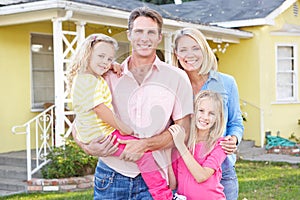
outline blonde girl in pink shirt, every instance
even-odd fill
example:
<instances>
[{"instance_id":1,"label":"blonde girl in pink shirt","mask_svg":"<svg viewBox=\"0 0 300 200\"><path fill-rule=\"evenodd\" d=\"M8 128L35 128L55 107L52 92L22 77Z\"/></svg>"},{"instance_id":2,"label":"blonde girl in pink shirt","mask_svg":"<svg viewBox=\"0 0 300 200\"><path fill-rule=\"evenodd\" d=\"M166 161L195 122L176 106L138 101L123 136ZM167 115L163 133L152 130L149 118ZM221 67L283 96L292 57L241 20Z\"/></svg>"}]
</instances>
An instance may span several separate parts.
<instances>
[{"instance_id":1,"label":"blonde girl in pink shirt","mask_svg":"<svg viewBox=\"0 0 300 200\"><path fill-rule=\"evenodd\" d=\"M224 120L223 105L221 96L214 92L205 90L200 92L195 98L194 105L194 115L192 116L190 137L187 145L184 143L185 135L184 129L178 125L172 125L169 129L172 135L176 148L173 153L173 167L177 183L177 193L186 196L188 200L221 200L226 199L223 191L223 187L220 182L222 174L221 165L225 159L226 155L220 144L224 130L225 123Z\"/></svg>"}]
</instances>

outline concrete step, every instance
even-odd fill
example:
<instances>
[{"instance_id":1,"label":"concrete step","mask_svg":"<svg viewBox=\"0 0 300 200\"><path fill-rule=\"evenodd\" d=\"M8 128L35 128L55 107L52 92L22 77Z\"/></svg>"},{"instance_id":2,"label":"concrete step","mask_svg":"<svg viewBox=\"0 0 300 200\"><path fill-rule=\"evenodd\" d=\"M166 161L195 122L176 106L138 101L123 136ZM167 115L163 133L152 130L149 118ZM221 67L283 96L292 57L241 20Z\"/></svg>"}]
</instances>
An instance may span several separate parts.
<instances>
[{"instance_id":1,"label":"concrete step","mask_svg":"<svg viewBox=\"0 0 300 200\"><path fill-rule=\"evenodd\" d=\"M0 156L0 197L15 194L27 192L27 157L25 149L24 151L18 151L5 153L1 153ZM41 177L41 173L39 172L35 174L34 173L33 178ZM32 167L33 169L36 165L36 160L32 158ZM31 153L33 158L35 154L35 153L34 149Z\"/></svg>"},{"instance_id":2,"label":"concrete step","mask_svg":"<svg viewBox=\"0 0 300 200\"><path fill-rule=\"evenodd\" d=\"M27 167L27 162L26 151L15 151L17 152L12 152L4 153L0 154L0 165L16 166L21 167ZM35 159L32 159L32 164L31 162L33 169L36 165Z\"/></svg>"},{"instance_id":3,"label":"concrete step","mask_svg":"<svg viewBox=\"0 0 300 200\"><path fill-rule=\"evenodd\" d=\"M0 190L5 191L15 192L19 192L23 191L23 192L27 190L27 182L14 179L9 179L1 178L0 181Z\"/></svg>"},{"instance_id":4,"label":"concrete step","mask_svg":"<svg viewBox=\"0 0 300 200\"><path fill-rule=\"evenodd\" d=\"M0 165L0 179L2 178L7 179L11 179L26 180L27 178L27 169L23 167L13 166L4 165Z\"/></svg>"}]
</instances>

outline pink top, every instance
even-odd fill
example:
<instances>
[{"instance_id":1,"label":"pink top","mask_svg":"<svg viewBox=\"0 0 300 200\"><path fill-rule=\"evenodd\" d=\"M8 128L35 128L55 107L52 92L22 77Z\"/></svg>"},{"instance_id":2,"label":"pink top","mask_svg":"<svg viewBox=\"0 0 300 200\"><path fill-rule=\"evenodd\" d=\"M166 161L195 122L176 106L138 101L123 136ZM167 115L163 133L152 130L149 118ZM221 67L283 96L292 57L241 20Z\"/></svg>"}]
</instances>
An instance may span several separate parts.
<instances>
[{"instance_id":1,"label":"pink top","mask_svg":"<svg viewBox=\"0 0 300 200\"><path fill-rule=\"evenodd\" d=\"M203 146L203 142L196 144L195 149L195 154L194 156L198 163L203 167L208 167L214 169L215 173L211 177L205 181L201 183L197 183L192 175L186 166L182 158L174 159L179 156L179 152L177 150L172 154L173 160L173 167L178 184L177 193L186 196L188 200L226 200L225 196L223 192L223 187L220 182L222 175L221 164L226 159L226 155L219 143L223 138L220 138L217 143L215 147L210 154L203 158L200 158L200 153Z\"/></svg>"},{"instance_id":2,"label":"pink top","mask_svg":"<svg viewBox=\"0 0 300 200\"><path fill-rule=\"evenodd\" d=\"M136 136L140 138L147 138L161 133L170 125L170 119L177 120L182 118L189 114L193 113L193 98L192 89L188 77L184 71L180 69L165 63L156 58L150 70L146 76L143 82L139 85L128 68L129 56L123 63L124 71L124 75L119 78L111 72L106 79L112 94L113 106L116 113L122 121L133 129ZM134 177L140 173L135 163L123 161L116 157L105 157L101 160L115 170L120 173L127 176ZM170 163L167 162L166 151L154 151L153 155L159 166L165 170Z\"/></svg>"}]
</instances>

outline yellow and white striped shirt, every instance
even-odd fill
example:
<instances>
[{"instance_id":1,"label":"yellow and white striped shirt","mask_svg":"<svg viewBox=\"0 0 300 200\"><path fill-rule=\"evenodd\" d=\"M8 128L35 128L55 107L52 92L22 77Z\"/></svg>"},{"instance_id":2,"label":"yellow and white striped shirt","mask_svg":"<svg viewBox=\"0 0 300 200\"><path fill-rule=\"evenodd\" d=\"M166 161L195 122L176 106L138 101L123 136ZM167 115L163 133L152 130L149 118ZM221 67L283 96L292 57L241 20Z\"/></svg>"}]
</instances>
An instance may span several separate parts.
<instances>
[{"instance_id":1,"label":"yellow and white striped shirt","mask_svg":"<svg viewBox=\"0 0 300 200\"><path fill-rule=\"evenodd\" d=\"M73 84L72 93L72 104L74 111L76 115L75 123L75 127L77 132L78 139L84 143L88 143L92 140L96 138L101 137L105 138L112 133L115 129L105 122L98 118L97 113L92 109L103 102L109 109L113 110L112 103L112 98L110 90L105 80L101 77L97 78L90 74L80 74L75 77Z\"/></svg>"}]
</instances>

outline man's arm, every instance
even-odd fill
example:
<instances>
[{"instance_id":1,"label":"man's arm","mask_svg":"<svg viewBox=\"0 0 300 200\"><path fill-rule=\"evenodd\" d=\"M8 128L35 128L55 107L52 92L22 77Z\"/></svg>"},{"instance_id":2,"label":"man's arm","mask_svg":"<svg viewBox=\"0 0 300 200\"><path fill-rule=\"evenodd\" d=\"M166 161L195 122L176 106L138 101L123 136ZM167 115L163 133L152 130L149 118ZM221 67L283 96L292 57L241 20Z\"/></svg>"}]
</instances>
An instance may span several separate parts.
<instances>
[{"instance_id":1,"label":"man's arm","mask_svg":"<svg viewBox=\"0 0 300 200\"><path fill-rule=\"evenodd\" d=\"M120 156L120 158L128 161L132 161L134 162L140 159L143 154L148 151L152 151L165 149L169 148L174 147L174 143L170 132L166 129L165 131L158 135L153 136L153 137L141 139L139 140L119 140L117 141L121 144L126 144L126 146L123 152ZM185 128L186 137L186 141L188 140L190 127L190 115L188 115L183 118L175 121L173 122L176 124L180 125Z\"/></svg>"},{"instance_id":2,"label":"man's arm","mask_svg":"<svg viewBox=\"0 0 300 200\"><path fill-rule=\"evenodd\" d=\"M74 140L77 144L78 146L84 150L84 152L90 155L100 157L104 157L109 156L115 153L118 149L118 142L114 144L115 139L116 141L116 136L109 135L105 140L100 142L101 139L102 141L102 138L97 138L93 140L88 144L85 144L78 140L76 135L76 131L74 127L72 130L72 135Z\"/></svg>"}]
</instances>

